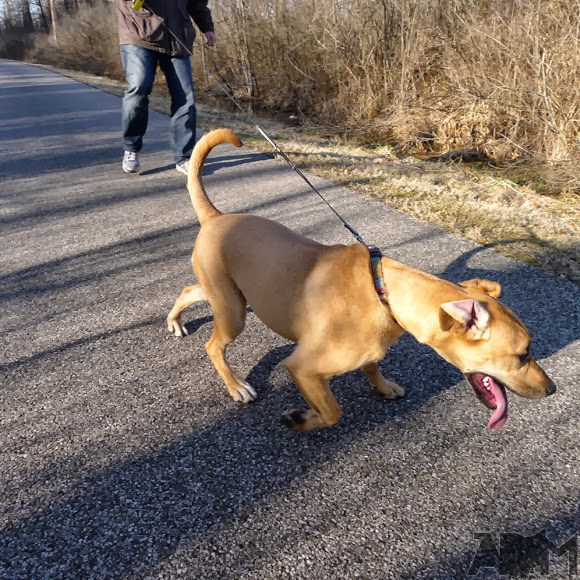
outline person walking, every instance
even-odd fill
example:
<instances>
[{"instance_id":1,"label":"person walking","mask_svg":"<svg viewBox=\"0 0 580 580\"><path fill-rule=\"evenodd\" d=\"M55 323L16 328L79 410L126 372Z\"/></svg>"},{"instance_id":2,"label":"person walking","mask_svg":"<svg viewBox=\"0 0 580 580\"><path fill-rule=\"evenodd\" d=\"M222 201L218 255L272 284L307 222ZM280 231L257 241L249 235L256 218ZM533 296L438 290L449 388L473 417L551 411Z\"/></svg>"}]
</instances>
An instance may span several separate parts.
<instances>
[{"instance_id":1,"label":"person walking","mask_svg":"<svg viewBox=\"0 0 580 580\"><path fill-rule=\"evenodd\" d=\"M141 165L139 157L148 123L148 111L149 99L158 65L164 73L171 99L170 143L177 171L187 174L189 159L195 144L196 122L196 113L190 57L196 32L191 19L205 36L209 47L215 46L217 40L210 10L207 4L209 0L146 0L139 9L134 9L132 0L115 0L118 23L121 60L127 82L122 103L122 129L124 153L122 168L126 173L139 173Z\"/></svg>"}]
</instances>

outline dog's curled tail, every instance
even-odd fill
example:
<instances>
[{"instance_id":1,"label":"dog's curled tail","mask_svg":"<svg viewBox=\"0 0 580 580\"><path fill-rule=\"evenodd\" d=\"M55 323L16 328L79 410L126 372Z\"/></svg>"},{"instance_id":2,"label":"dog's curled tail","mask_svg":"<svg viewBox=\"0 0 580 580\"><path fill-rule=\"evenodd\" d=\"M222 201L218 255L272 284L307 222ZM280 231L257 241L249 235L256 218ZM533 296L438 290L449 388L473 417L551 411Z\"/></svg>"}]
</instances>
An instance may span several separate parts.
<instances>
[{"instance_id":1,"label":"dog's curled tail","mask_svg":"<svg viewBox=\"0 0 580 580\"><path fill-rule=\"evenodd\" d=\"M220 211L215 207L209 199L203 185L202 178L203 166L208 155L213 148L221 143L228 142L238 147L242 147L242 142L231 130L223 128L215 130L203 136L196 144L192 154L189 166L188 175L187 186L194 210L201 224L216 216L222 215Z\"/></svg>"}]
</instances>

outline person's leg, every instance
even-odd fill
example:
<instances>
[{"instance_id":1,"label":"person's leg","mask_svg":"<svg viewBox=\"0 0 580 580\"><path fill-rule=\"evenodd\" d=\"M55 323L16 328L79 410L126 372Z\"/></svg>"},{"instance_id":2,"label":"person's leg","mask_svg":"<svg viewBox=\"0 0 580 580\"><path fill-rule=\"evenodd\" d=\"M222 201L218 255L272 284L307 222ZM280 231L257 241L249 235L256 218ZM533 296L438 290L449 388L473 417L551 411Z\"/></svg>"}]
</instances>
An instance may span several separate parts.
<instances>
[{"instance_id":1,"label":"person's leg","mask_svg":"<svg viewBox=\"0 0 580 580\"><path fill-rule=\"evenodd\" d=\"M164 73L167 81L167 85L171 96L171 114L170 143L173 153L174 160L178 165L189 159L195 145L196 119L196 112L194 94L194 87L191 70L191 65L189 57L171 57L160 55L160 66Z\"/></svg>"},{"instance_id":2,"label":"person's leg","mask_svg":"<svg viewBox=\"0 0 580 580\"><path fill-rule=\"evenodd\" d=\"M131 45L121 45L121 61L126 76L127 84L122 103L122 126L123 146L125 151L137 153L141 150L144 135L146 131L148 122L148 113L149 95L152 89L159 54L144 48Z\"/></svg>"}]
</instances>

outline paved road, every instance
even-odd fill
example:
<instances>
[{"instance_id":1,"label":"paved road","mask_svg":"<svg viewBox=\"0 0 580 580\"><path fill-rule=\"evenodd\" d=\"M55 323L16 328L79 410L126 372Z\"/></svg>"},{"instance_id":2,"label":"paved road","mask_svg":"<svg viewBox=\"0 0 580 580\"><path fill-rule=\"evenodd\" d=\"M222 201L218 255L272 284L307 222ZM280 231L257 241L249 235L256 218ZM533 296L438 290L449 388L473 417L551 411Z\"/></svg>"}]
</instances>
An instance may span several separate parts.
<instances>
[{"instance_id":1,"label":"paved road","mask_svg":"<svg viewBox=\"0 0 580 580\"><path fill-rule=\"evenodd\" d=\"M544 531L559 546L579 529L578 340L579 291L575 285L503 257L319 179L314 180L361 233L392 257L455 280L481 276L499 280L504 285L504 301L522 317L535 334L534 352L559 385L558 395L537 403L510 396L511 415L505 428L495 433L485 429L489 416L456 370L410 337L404 338L383 365L391 378L407 387L407 398L390 403L373 394L358 371L335 379L332 387L345 412L339 426L310 434L291 433L278 424L282 410L303 404L280 361L293 349L250 315L247 330L231 349L231 362L258 389L260 400L245 408L228 399L202 348L211 333L211 314L207 305L197 305L186 315L190 336L182 340L167 336L163 320L182 286L193 280L189 256L198 229L181 176L172 169L167 143L167 117L152 112L141 177L120 172L119 99L38 68L0 60L1 293L0 490L0 578L78 577L391 578L465 577L479 548L479 532L529 534ZM278 220L324 243L351 243L347 232L285 165L249 151L223 147L210 157L205 185L217 206L226 211L250 212ZM564 576L566 557L554 558L552 573ZM514 535L506 552L515 553Z\"/></svg>"}]
</instances>

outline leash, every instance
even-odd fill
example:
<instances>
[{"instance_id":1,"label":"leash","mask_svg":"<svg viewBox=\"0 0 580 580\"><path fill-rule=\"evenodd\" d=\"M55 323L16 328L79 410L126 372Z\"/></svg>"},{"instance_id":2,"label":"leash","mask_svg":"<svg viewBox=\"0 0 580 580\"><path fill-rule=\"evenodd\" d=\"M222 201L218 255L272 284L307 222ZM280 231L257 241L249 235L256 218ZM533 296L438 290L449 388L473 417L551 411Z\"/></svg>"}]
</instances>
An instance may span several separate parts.
<instances>
[{"instance_id":1,"label":"leash","mask_svg":"<svg viewBox=\"0 0 580 580\"><path fill-rule=\"evenodd\" d=\"M310 181L294 163L289 158L286 154L265 132L260 126L256 124L255 127L258 131L272 146L279 154L290 166L310 187L324 202L350 232L357 241L368 247L361 235L342 217Z\"/></svg>"},{"instance_id":2,"label":"leash","mask_svg":"<svg viewBox=\"0 0 580 580\"><path fill-rule=\"evenodd\" d=\"M248 112L246 112L236 100L233 95L214 78L213 81L241 112L243 116L253 123L255 128L260 134L288 164L307 184L320 198L330 209L359 243L363 244L368 249L370 256L371 266L375 288L380 300L388 306L388 294L384 280L381 261L382 254L381 250L376 246L367 244L362 237L336 210L295 164L290 159L287 155L271 137L256 123L251 118ZM173 32L162 20L162 25L192 58L193 53ZM133 9L138 10L143 7L155 14L144 0L132 0L132 5ZM212 63L217 74L220 74L214 61L210 56Z\"/></svg>"}]
</instances>

